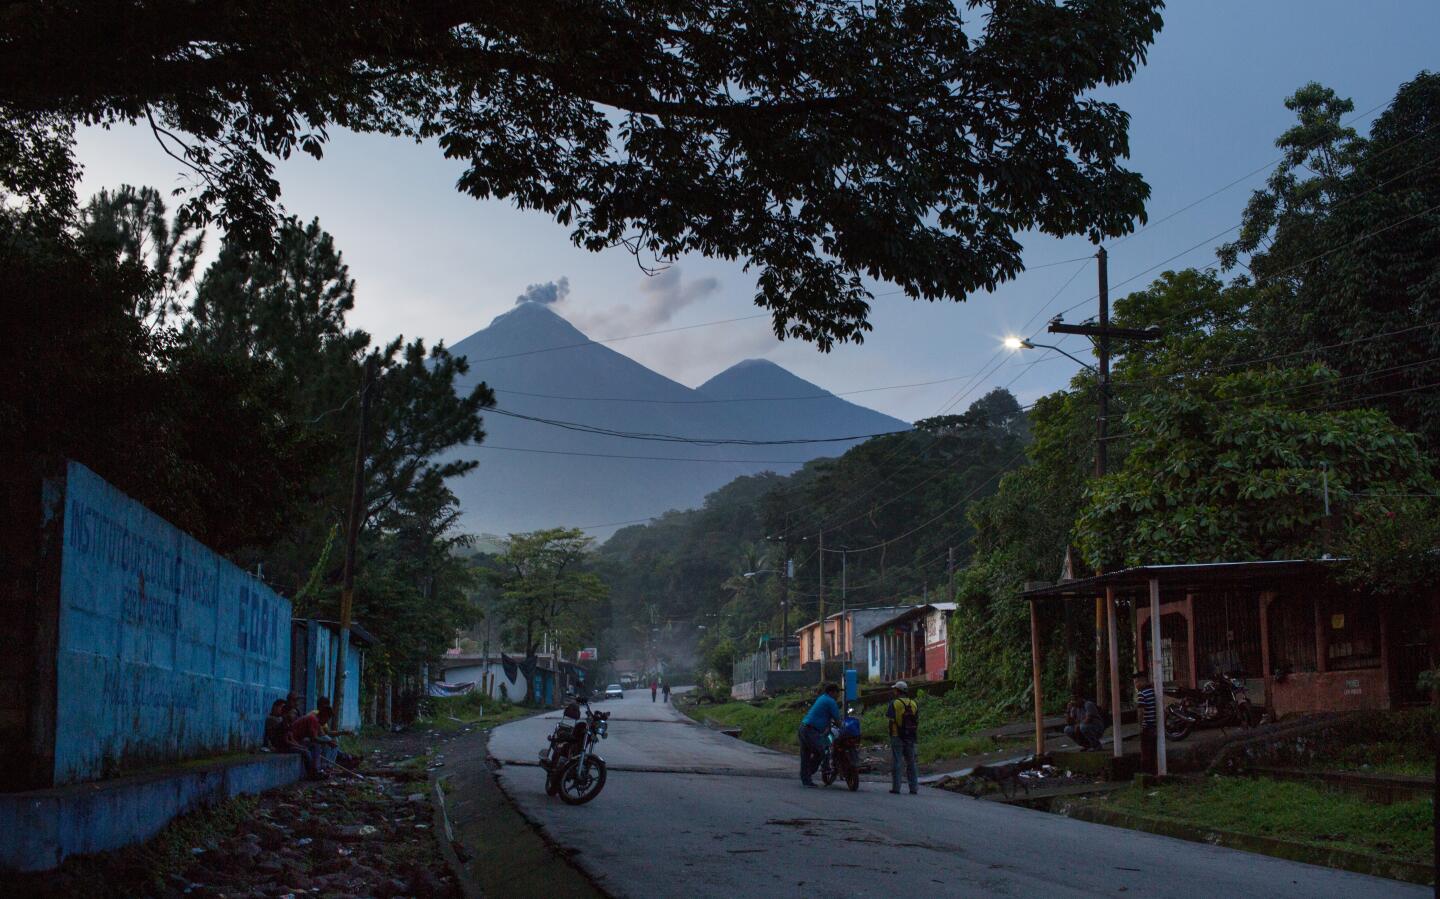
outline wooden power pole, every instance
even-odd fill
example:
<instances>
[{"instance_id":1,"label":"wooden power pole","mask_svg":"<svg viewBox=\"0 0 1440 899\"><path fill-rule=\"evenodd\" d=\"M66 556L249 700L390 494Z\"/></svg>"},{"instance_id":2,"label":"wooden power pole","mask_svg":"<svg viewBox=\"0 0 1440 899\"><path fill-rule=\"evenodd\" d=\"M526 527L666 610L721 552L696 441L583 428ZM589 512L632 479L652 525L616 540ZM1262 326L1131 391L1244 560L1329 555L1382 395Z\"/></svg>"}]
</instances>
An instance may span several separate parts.
<instances>
[{"instance_id":1,"label":"wooden power pole","mask_svg":"<svg viewBox=\"0 0 1440 899\"><path fill-rule=\"evenodd\" d=\"M343 569L340 617L340 634L333 705L335 712L337 730L341 721L347 679L348 649L353 606L356 547L363 516L366 454L366 444L371 395L375 371L376 356L372 355L367 358L364 368L360 393L359 420Z\"/></svg>"},{"instance_id":2,"label":"wooden power pole","mask_svg":"<svg viewBox=\"0 0 1440 899\"><path fill-rule=\"evenodd\" d=\"M1108 423L1110 392L1110 363L1111 339L1154 340L1162 336L1158 328L1138 329L1111 327L1108 292L1108 254L1102 245L1096 252L1098 276L1098 323L1093 325L1068 325L1055 318L1047 329L1052 333L1077 334L1089 337L1094 341L1098 359L1096 435L1096 447L1094 459L1094 474L1096 478L1104 477L1108 468ZM1094 613L1095 702L1103 707L1107 701L1106 670L1107 599L1096 597ZM1097 566L1096 574L1104 574L1103 567Z\"/></svg>"}]
</instances>

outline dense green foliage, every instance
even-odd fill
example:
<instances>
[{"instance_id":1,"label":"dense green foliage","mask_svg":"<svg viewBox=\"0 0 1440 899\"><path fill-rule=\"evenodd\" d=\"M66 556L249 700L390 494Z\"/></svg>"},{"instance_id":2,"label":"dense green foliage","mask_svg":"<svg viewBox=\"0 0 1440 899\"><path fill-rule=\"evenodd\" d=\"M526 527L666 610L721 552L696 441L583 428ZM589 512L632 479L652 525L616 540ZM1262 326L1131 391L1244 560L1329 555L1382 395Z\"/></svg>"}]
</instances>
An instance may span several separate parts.
<instances>
[{"instance_id":1,"label":"dense green foliage","mask_svg":"<svg viewBox=\"0 0 1440 899\"><path fill-rule=\"evenodd\" d=\"M366 668L372 677L434 657L473 614L467 592L474 576L456 553L465 538L454 532L458 508L444 481L468 469L464 464L436 461L450 445L483 438L479 414L494 398L484 386L458 394L455 385L466 365L443 350L397 339L380 348L344 321L354 302L354 283L332 241L316 223L281 222L274 245L262 253L224 239L217 259L201 274L196 263L205 235L184 217L171 216L154 189L125 187L98 195L81 208L67 179L70 132L59 126L23 149L34 164L5 169L0 206L0 292L23 301L4 304L0 324L9 338L0 408L7 454L6 494L21 498L65 457L81 461L153 510L296 598L296 614L337 617L341 553L335 539L344 529L358 423L357 393L366 356L376 359L355 618L383 638ZM8 546L22 546L35 509L16 509L5 536Z\"/></svg>"},{"instance_id":2,"label":"dense green foliage","mask_svg":"<svg viewBox=\"0 0 1440 899\"><path fill-rule=\"evenodd\" d=\"M702 509L667 514L651 524L620 530L598 550L601 569L612 586L609 641L624 653L636 645L634 624L672 623L672 651L682 655L696 639L704 661L728 678L730 659L754 651L761 636L780 633L782 590L788 602L791 629L817 616L822 573L818 536L823 528L825 544L823 576L829 607L890 605L904 597L945 594L952 550L956 570L966 563L972 531L964 511L971 502L994 491L1002 473L1019 464L1027 434L1025 419L1011 394L997 390L975 402L965 414L926 421L916 431L869 440L837 458L813 461L788 478L770 474L741 478L708 496ZM788 558L795 562L795 578L787 583L779 576Z\"/></svg>"},{"instance_id":3,"label":"dense green foliage","mask_svg":"<svg viewBox=\"0 0 1440 899\"><path fill-rule=\"evenodd\" d=\"M263 0L208 4L116 0L97 4L32 3L9 6L0 26L0 161L25 155L27 132L69 122L146 125L196 185L187 213L217 218L231 234L263 246L277 223L275 161L299 152L320 158L332 129L349 129L431 142L466 166L458 188L478 198L498 197L551 215L587 250L624 246L647 263L693 253L743 261L759 271L756 302L773 311L775 332L829 345L864 337L873 277L900 283L911 298L961 298L1014 276L1023 269L1019 231L1100 236L1125 233L1142 214L1148 187L1121 164L1128 153L1128 116L1114 104L1094 99L1095 89L1129 80L1161 25L1160 0L993 0L980 10L946 0L909 0L869 5L840 0L757 5L698 0L650 4L584 0L555 5L372 1L294 5Z\"/></svg>"},{"instance_id":4,"label":"dense green foliage","mask_svg":"<svg viewBox=\"0 0 1440 899\"><path fill-rule=\"evenodd\" d=\"M1068 548L1078 547L1077 568L1158 562L1261 559L1348 550L1363 557L1357 576L1386 570L1424 579L1434 528L1413 527L1404 543L1390 516L1433 520L1435 440L1430 422L1440 411L1440 393L1431 388L1440 321L1440 258L1431 251L1440 232L1440 187L1432 161L1440 112L1440 77L1424 74L1404 86L1365 140L1339 124L1351 105L1324 88L1308 85L1288 101L1300 122L1278 140L1286 159L1247 209L1240 241L1221 250L1221 263L1236 267L1246 252L1251 274L1226 284L1216 275L1194 270L1165 273L1149 287L1115 302L1113 321L1122 327L1161 327L1164 338L1153 342L1122 342L1116 349L1109 471L1098 483L1092 477L1094 383L1087 374L1034 406L1029 464L1004 478L998 493L973 507L977 552L964 577L952 668L968 685L1002 704L1025 696L1029 679L1028 608L1017 596L1027 580L1053 581ZM1047 695L1067 687L1065 646L1086 645L1087 621L1065 640L1047 616L1045 630ZM1334 515L1328 537L1324 517L1326 485ZM1081 652L1076 677L1088 681L1088 653ZM1379 577L1365 582L1383 589L1397 578Z\"/></svg>"}]
</instances>

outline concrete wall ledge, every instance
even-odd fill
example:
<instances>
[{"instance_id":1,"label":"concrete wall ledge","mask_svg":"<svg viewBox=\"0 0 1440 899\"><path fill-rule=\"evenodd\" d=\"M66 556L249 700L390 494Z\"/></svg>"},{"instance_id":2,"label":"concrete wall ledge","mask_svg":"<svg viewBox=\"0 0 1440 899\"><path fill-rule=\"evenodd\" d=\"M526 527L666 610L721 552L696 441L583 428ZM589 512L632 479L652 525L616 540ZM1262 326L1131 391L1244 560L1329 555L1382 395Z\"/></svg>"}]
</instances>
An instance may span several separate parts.
<instances>
[{"instance_id":1,"label":"concrete wall ledge","mask_svg":"<svg viewBox=\"0 0 1440 899\"><path fill-rule=\"evenodd\" d=\"M304 770L298 755L264 753L242 759L179 765L161 771L103 781L0 795L0 870L32 872L55 869L67 856L115 850L154 838L176 816L244 794L258 793L297 781Z\"/></svg>"}]
</instances>

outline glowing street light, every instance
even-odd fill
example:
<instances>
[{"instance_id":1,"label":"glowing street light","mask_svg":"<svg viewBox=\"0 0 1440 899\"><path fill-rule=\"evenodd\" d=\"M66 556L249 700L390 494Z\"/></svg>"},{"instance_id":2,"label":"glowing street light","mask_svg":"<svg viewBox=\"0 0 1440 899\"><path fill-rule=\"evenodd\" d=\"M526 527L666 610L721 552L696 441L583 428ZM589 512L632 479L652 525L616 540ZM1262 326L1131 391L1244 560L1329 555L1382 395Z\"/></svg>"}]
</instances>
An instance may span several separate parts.
<instances>
[{"instance_id":1,"label":"glowing street light","mask_svg":"<svg viewBox=\"0 0 1440 899\"><path fill-rule=\"evenodd\" d=\"M1012 336L1004 338L1003 345L1009 350L1032 349L1048 349L1057 352L1089 370L1098 373L1094 366L1076 357L1058 346L1034 343L1028 339Z\"/></svg>"}]
</instances>

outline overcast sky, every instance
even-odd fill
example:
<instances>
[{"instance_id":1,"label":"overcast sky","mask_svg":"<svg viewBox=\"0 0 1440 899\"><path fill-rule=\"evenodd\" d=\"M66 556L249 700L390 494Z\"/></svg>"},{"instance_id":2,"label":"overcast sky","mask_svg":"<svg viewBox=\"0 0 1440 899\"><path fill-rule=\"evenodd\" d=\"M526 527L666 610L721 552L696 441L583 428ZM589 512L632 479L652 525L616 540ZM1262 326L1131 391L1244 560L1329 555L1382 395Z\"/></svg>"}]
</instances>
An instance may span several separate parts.
<instances>
[{"instance_id":1,"label":"overcast sky","mask_svg":"<svg viewBox=\"0 0 1440 899\"><path fill-rule=\"evenodd\" d=\"M567 278L569 293L556 308L593 338L602 339L754 315L754 276L732 263L685 257L659 281L646 278L623 249L594 255L571 246L565 229L543 215L462 196L453 187L462 166L444 160L437 149L388 138L338 133L320 163L303 156L279 167L287 211L319 221L334 236L358 284L354 323L384 340L397 334L456 343L510 308L528 286ZM1171 0L1163 32L1133 82L1109 93L1131 114L1131 166L1151 184L1150 217L1153 222L1276 159L1274 139L1292 122L1282 100L1304 82L1316 80L1353 99L1361 133L1401 84L1423 69L1440 70L1440 2L1421 0ZM853 392L850 399L910 421L963 405L993 386L1009 385L1023 403L1064 384L1075 363L1039 349L994 360L999 367L977 379L1005 335L1039 331L1050 314L1084 302L1066 317L1076 321L1093 312L1094 263L1052 264L1094 252L1083 238L1059 241L1036 235L1026 240L1026 264L1037 267L991 294L975 295L963 303L927 304L896 295L877 297L867 342L822 355L805 343L776 341L765 317L614 342L611 347L692 387L743 358L766 357L833 392ZM1112 299L1147 283L1159 270L1124 285L1134 275L1201 242L1206 244L1165 267L1210 264L1215 233L1237 223L1249 191L1264 181L1263 171L1215 197L1112 248ZM181 184L176 164L160 152L147 130L84 131L78 152L86 170L84 193L129 182L167 188ZM875 391L871 388L957 378L923 387ZM1072 337L1062 345L1086 359L1085 341Z\"/></svg>"}]
</instances>

